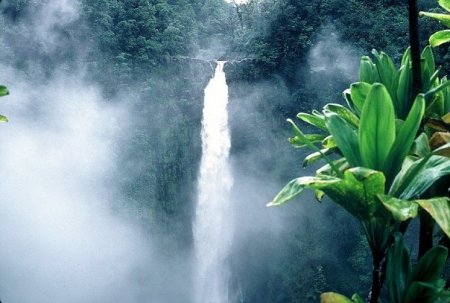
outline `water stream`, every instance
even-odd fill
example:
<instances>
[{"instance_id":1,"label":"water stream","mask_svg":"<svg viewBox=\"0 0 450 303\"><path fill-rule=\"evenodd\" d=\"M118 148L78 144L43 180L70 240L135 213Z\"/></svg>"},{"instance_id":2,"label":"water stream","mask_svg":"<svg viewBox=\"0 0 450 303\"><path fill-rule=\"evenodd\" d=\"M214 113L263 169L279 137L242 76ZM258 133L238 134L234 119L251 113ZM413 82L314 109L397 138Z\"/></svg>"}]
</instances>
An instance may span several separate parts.
<instances>
[{"instance_id":1,"label":"water stream","mask_svg":"<svg viewBox=\"0 0 450 303\"><path fill-rule=\"evenodd\" d=\"M232 235L231 220L230 190L233 182L229 166L230 134L228 124L228 114L227 110L228 96L228 89L223 69L225 62L219 60L214 76L210 81L205 90L202 127L202 156L198 184L198 198L194 228L194 234L196 261L196 272L194 292L194 303L228 303L229 270L227 263Z\"/></svg>"}]
</instances>

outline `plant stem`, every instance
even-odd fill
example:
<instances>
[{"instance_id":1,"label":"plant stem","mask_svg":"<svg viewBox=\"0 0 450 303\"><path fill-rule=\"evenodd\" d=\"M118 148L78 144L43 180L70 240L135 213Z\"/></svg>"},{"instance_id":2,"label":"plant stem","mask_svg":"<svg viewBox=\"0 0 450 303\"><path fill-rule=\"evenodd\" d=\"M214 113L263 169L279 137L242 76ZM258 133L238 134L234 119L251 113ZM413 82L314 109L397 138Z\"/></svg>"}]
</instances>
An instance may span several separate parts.
<instances>
[{"instance_id":1,"label":"plant stem","mask_svg":"<svg viewBox=\"0 0 450 303\"><path fill-rule=\"evenodd\" d=\"M373 258L372 279L372 284L367 300L368 303L378 303L382 286L383 264L385 257L385 253L378 252L373 254Z\"/></svg>"},{"instance_id":2,"label":"plant stem","mask_svg":"<svg viewBox=\"0 0 450 303\"><path fill-rule=\"evenodd\" d=\"M417 0L408 0L409 6L409 32L411 52L412 66L412 83L413 99L420 93L421 89L421 74L420 51L420 46L418 26L418 17Z\"/></svg>"}]
</instances>

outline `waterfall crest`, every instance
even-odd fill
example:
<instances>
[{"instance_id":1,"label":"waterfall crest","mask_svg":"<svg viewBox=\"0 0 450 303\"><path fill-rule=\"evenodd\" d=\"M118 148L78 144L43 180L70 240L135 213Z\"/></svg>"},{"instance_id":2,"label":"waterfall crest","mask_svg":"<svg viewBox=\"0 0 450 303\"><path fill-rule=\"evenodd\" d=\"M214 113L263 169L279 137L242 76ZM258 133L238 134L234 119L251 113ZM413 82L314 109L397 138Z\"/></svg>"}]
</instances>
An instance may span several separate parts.
<instances>
[{"instance_id":1,"label":"waterfall crest","mask_svg":"<svg viewBox=\"0 0 450 303\"><path fill-rule=\"evenodd\" d=\"M228 291L229 269L226 263L229 253L232 234L230 223L231 219L230 190L233 183L229 165L230 135L228 124L228 114L227 110L228 96L228 89L223 69L225 62L219 60L214 76L210 81L205 90L202 126L202 154L198 184L198 197L195 220L193 230L194 234L196 261L196 274L194 292L194 303L228 303Z\"/></svg>"}]
</instances>

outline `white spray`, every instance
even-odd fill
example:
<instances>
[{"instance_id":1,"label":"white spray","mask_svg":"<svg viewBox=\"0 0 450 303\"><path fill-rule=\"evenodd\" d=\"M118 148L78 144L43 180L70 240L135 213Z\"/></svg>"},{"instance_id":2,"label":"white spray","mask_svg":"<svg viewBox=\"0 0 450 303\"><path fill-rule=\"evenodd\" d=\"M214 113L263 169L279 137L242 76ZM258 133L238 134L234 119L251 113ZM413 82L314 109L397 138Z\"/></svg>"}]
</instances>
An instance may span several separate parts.
<instances>
[{"instance_id":1,"label":"white spray","mask_svg":"<svg viewBox=\"0 0 450 303\"><path fill-rule=\"evenodd\" d=\"M202 156L200 168L198 205L196 211L196 220L194 226L194 233L196 260L195 303L228 303L228 290L229 270L226 264L226 260L229 253L232 232L229 225L231 221L231 207L229 199L232 180L229 164L230 136L229 132L227 107L228 99L228 89L223 68L225 62L218 62L214 77L209 83L205 90L202 127Z\"/></svg>"}]
</instances>

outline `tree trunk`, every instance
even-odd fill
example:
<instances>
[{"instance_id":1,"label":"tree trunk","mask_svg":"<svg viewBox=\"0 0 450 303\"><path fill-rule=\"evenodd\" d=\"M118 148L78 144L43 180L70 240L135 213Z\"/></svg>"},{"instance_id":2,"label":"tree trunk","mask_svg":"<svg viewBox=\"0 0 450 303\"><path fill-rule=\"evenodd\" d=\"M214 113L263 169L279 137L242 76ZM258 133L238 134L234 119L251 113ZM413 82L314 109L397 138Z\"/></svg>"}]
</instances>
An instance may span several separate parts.
<instances>
[{"instance_id":1,"label":"tree trunk","mask_svg":"<svg viewBox=\"0 0 450 303\"><path fill-rule=\"evenodd\" d=\"M419 35L418 24L418 17L417 0L408 0L409 4L409 32L411 52L412 66L412 81L413 101L417 94L421 92L421 78L420 47Z\"/></svg>"}]
</instances>

